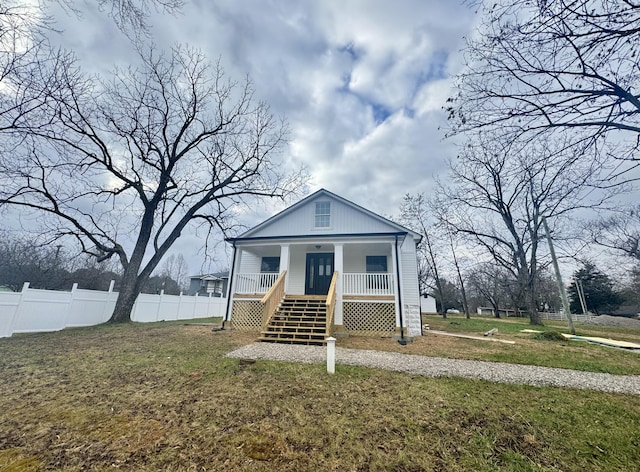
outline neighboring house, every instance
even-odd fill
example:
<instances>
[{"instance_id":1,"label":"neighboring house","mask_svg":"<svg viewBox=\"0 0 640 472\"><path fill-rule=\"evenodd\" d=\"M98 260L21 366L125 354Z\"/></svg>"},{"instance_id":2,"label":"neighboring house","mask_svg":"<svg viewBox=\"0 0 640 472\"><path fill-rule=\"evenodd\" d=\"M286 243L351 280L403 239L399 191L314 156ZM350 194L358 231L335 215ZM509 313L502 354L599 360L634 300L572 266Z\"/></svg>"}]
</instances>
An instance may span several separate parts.
<instances>
[{"instance_id":1,"label":"neighboring house","mask_svg":"<svg viewBox=\"0 0 640 472\"><path fill-rule=\"evenodd\" d=\"M262 339L290 342L322 342L326 336L333 334L362 334L414 336L421 334L420 299L418 284L416 246L421 239L420 235L326 190L322 189L272 217L238 237L226 240L234 245L230 302L226 318L234 329L262 330Z\"/></svg>"},{"instance_id":2,"label":"neighboring house","mask_svg":"<svg viewBox=\"0 0 640 472\"><path fill-rule=\"evenodd\" d=\"M211 274L196 275L190 277L190 284L188 292L189 295L195 295L196 293L200 295L210 295L216 297L226 297L228 284L229 275L228 271Z\"/></svg>"},{"instance_id":3,"label":"neighboring house","mask_svg":"<svg viewBox=\"0 0 640 472\"><path fill-rule=\"evenodd\" d=\"M427 294L423 294L420 299L421 303L421 312L429 314L437 314L436 299L432 296Z\"/></svg>"}]
</instances>

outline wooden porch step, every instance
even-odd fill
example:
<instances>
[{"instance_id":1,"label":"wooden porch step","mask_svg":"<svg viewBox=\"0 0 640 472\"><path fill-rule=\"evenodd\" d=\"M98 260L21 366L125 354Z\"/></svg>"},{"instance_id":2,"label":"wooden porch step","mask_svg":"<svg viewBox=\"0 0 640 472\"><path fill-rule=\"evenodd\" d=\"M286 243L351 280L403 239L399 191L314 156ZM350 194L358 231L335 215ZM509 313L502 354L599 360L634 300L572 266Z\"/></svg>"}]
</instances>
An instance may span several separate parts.
<instances>
[{"instance_id":1,"label":"wooden porch step","mask_svg":"<svg viewBox=\"0 0 640 472\"><path fill-rule=\"evenodd\" d=\"M311 321L326 322L326 316L313 316L307 315L289 316L285 313L277 313L272 318L273 321L289 321L293 322L304 321Z\"/></svg>"},{"instance_id":2,"label":"wooden porch step","mask_svg":"<svg viewBox=\"0 0 640 472\"><path fill-rule=\"evenodd\" d=\"M261 333L261 339L281 339L304 340L314 340L325 341L325 333L320 333L302 332L298 333L284 332L273 332L267 331Z\"/></svg>"},{"instance_id":3,"label":"wooden porch step","mask_svg":"<svg viewBox=\"0 0 640 472\"><path fill-rule=\"evenodd\" d=\"M277 307L281 311L287 310L288 311L326 311L326 307L323 305L314 306L316 305L292 305L281 304Z\"/></svg>"},{"instance_id":4,"label":"wooden porch step","mask_svg":"<svg viewBox=\"0 0 640 472\"><path fill-rule=\"evenodd\" d=\"M311 323L322 324L326 324L326 317L319 318L317 317L294 317L278 316L274 316L270 322L276 323L280 323L299 324L299 323L306 324Z\"/></svg>"},{"instance_id":5,"label":"wooden porch step","mask_svg":"<svg viewBox=\"0 0 640 472\"><path fill-rule=\"evenodd\" d=\"M277 343L286 344L311 345L317 345L322 346L326 344L325 340L306 339L290 338L264 338L263 337L259 338L260 343L261 342Z\"/></svg>"},{"instance_id":6,"label":"wooden porch step","mask_svg":"<svg viewBox=\"0 0 640 472\"><path fill-rule=\"evenodd\" d=\"M292 309L285 307L279 307L274 311L277 313L285 313L293 315L307 314L320 315L325 315L327 310L323 309L318 309L314 308L310 309L304 308L298 308Z\"/></svg>"},{"instance_id":7,"label":"wooden porch step","mask_svg":"<svg viewBox=\"0 0 640 472\"><path fill-rule=\"evenodd\" d=\"M296 303L284 301L280 301L280 306L299 307L325 307L326 305L324 302L320 303Z\"/></svg>"},{"instance_id":8,"label":"wooden porch step","mask_svg":"<svg viewBox=\"0 0 640 472\"><path fill-rule=\"evenodd\" d=\"M326 296L301 296L285 295L279 304L269 323L260 334L259 342L272 342L292 344L325 345L327 315L326 308Z\"/></svg>"},{"instance_id":9,"label":"wooden porch step","mask_svg":"<svg viewBox=\"0 0 640 472\"><path fill-rule=\"evenodd\" d=\"M272 319L270 324L279 325L326 325L326 320L311 319L303 320L302 319L298 320L294 320L285 318L279 319Z\"/></svg>"},{"instance_id":10,"label":"wooden porch step","mask_svg":"<svg viewBox=\"0 0 640 472\"><path fill-rule=\"evenodd\" d=\"M275 334L278 335L285 334L292 335L290 334L313 335L320 335L324 340L324 336L326 333L326 327L284 327L269 327L268 329L261 332L262 336Z\"/></svg>"}]
</instances>

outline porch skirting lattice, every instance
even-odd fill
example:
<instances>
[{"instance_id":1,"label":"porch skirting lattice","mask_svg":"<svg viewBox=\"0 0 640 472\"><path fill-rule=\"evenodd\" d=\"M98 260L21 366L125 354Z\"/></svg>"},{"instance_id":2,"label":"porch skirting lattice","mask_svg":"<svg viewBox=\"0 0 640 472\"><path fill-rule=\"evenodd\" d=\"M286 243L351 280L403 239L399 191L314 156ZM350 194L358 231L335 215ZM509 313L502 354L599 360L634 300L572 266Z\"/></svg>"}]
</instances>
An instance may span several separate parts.
<instances>
[{"instance_id":1,"label":"porch skirting lattice","mask_svg":"<svg viewBox=\"0 0 640 472\"><path fill-rule=\"evenodd\" d=\"M233 302L231 322L232 329L235 329L239 331L256 331L261 330L263 318L263 306L260 301L254 300L248 301L240 300L236 300Z\"/></svg>"},{"instance_id":2,"label":"porch skirting lattice","mask_svg":"<svg viewBox=\"0 0 640 472\"><path fill-rule=\"evenodd\" d=\"M343 304L343 321L344 327L350 334L359 335L373 335L390 336L394 334L396 325L395 314L395 303L366 302L345 302Z\"/></svg>"}]
</instances>

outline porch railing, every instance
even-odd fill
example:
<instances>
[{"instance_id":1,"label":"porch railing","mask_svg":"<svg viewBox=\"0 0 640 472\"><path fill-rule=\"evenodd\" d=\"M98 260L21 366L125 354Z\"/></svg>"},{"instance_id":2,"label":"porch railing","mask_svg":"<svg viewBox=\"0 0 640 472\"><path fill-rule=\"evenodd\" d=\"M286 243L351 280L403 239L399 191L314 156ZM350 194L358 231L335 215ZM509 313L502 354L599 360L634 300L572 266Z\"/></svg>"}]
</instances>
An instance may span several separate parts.
<instances>
[{"instance_id":1,"label":"porch railing","mask_svg":"<svg viewBox=\"0 0 640 472\"><path fill-rule=\"evenodd\" d=\"M284 296L285 290L285 286L286 270L281 272L273 285L269 289L261 300L263 307L263 329L267 326L276 309L278 304Z\"/></svg>"},{"instance_id":2,"label":"porch railing","mask_svg":"<svg viewBox=\"0 0 640 472\"><path fill-rule=\"evenodd\" d=\"M278 273L239 273L236 278L236 284L235 293L246 294L265 294L272 287L279 275Z\"/></svg>"},{"instance_id":3,"label":"porch railing","mask_svg":"<svg viewBox=\"0 0 640 472\"><path fill-rule=\"evenodd\" d=\"M382 295L387 296L395 294L394 276L390 273L343 273L343 295L350 295L362 296L371 295Z\"/></svg>"},{"instance_id":4,"label":"porch railing","mask_svg":"<svg viewBox=\"0 0 640 472\"><path fill-rule=\"evenodd\" d=\"M336 292L337 282L339 274L338 271L334 271L328 292L326 302L326 312L327 316L326 333L326 337L331 336L334 328L334 317L336 301Z\"/></svg>"}]
</instances>

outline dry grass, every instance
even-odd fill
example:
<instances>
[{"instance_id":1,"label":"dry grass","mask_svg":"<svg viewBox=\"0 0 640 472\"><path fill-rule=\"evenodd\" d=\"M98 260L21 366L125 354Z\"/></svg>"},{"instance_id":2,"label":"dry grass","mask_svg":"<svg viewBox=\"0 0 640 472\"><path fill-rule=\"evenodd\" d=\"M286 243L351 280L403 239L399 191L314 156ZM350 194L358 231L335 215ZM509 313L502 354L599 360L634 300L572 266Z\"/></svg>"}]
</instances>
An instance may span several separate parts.
<instances>
[{"instance_id":1,"label":"dry grass","mask_svg":"<svg viewBox=\"0 0 640 472\"><path fill-rule=\"evenodd\" d=\"M214 333L207 327L162 323L146 325L106 326L0 339L0 471L83 470L303 470L448 470L633 470L640 461L640 405L636 396L498 384L464 379L434 379L364 368L341 366L333 377L326 374L323 366L259 361L252 363L223 357L226 352L253 340L255 335L227 331ZM427 337L403 348L389 340L348 339L350 347L387 348L419 353L435 349L435 339ZM456 339L438 339L438 349L460 349Z\"/></svg>"},{"instance_id":2,"label":"dry grass","mask_svg":"<svg viewBox=\"0 0 640 472\"><path fill-rule=\"evenodd\" d=\"M446 320L436 316L423 316L423 322L435 330L483 337L483 333L497 327L498 331L492 338L515 341L514 345L444 336L425 331L423 337L415 338L414 342L403 347L390 338L349 337L338 341L338 346L350 348L384 350L431 356L464 359L494 361L562 368L627 375L640 375L640 353L636 352L590 344L583 341L551 341L535 339L535 335L521 332L521 330L533 328L526 320L518 319L499 320L488 318L474 318L467 320L463 317L450 317ZM640 344L640 330L616 327L577 325L577 333L586 336L595 336L628 341ZM546 322L544 326L536 329L558 332L568 332L566 324L558 322Z\"/></svg>"}]
</instances>

